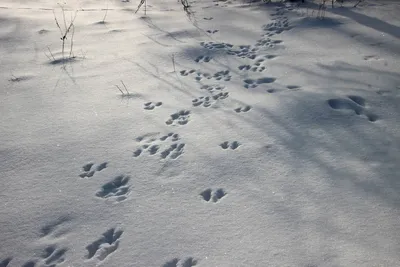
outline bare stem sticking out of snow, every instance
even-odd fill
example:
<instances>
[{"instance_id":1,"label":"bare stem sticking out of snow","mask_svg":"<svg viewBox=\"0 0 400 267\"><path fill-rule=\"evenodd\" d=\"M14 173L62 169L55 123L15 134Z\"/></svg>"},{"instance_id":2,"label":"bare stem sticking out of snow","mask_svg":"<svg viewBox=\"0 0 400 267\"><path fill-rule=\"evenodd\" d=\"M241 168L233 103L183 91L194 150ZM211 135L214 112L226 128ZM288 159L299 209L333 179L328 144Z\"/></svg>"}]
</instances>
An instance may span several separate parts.
<instances>
[{"instance_id":1,"label":"bare stem sticking out of snow","mask_svg":"<svg viewBox=\"0 0 400 267\"><path fill-rule=\"evenodd\" d=\"M125 90L125 92L122 90L120 86L116 85L114 86L121 92L121 96L124 97L133 97L133 94L130 93L127 88L124 82L121 79L121 83L123 87Z\"/></svg>"},{"instance_id":2,"label":"bare stem sticking out of snow","mask_svg":"<svg viewBox=\"0 0 400 267\"><path fill-rule=\"evenodd\" d=\"M147 10L147 1L145 0L141 0L141 1L138 6L136 11L135 12L136 14L144 3L145 5L145 12L144 10L146 16Z\"/></svg>"},{"instance_id":3,"label":"bare stem sticking out of snow","mask_svg":"<svg viewBox=\"0 0 400 267\"><path fill-rule=\"evenodd\" d=\"M71 17L69 22L67 24L67 21L64 7L60 4L58 5L60 6L62 13L62 17L63 27L61 27L58 19L56 15L54 9L53 11L55 22L60 31L61 49L62 56L61 59L56 59L53 54L50 50L49 46L48 49L53 60L53 63L57 63L61 62L65 63L65 61L74 58L73 53L74 39L74 35L75 29L74 22L77 16L77 10L73 16L71 13ZM66 42L70 34L71 38L70 45L69 51L70 49L68 57L65 56L65 50Z\"/></svg>"},{"instance_id":4,"label":"bare stem sticking out of snow","mask_svg":"<svg viewBox=\"0 0 400 267\"><path fill-rule=\"evenodd\" d=\"M182 5L185 12L190 19L191 17L192 13L193 14L191 10L190 11L190 6L188 0L178 0ZM147 0L141 0L135 12L136 14L139 11L143 4L144 4L144 11L145 17L147 14Z\"/></svg>"},{"instance_id":5,"label":"bare stem sticking out of snow","mask_svg":"<svg viewBox=\"0 0 400 267\"><path fill-rule=\"evenodd\" d=\"M108 12L108 4L107 2L107 6L105 14L103 18L102 23L105 24L105 22Z\"/></svg>"}]
</instances>

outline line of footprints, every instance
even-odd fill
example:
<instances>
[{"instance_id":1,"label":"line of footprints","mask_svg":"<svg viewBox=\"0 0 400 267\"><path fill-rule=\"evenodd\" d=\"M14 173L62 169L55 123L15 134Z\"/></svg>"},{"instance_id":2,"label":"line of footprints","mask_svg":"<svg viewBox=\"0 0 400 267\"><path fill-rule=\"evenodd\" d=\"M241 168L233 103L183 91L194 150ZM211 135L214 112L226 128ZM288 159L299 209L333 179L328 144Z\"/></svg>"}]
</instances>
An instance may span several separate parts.
<instances>
[{"instance_id":1,"label":"line of footprints","mask_svg":"<svg viewBox=\"0 0 400 267\"><path fill-rule=\"evenodd\" d=\"M33 258L24 263L21 267L56 267L67 262L66 257L68 252L68 248L57 243L57 239L62 240L69 231L66 225L72 218L62 217L41 227L40 232L40 243L48 243L40 248ZM85 257L86 260L91 260L96 259L99 263L103 262L106 258L117 250L124 230L114 228L110 228L97 239L86 246L87 253ZM0 262L0 267L7 267L12 261L12 256L1 261Z\"/></svg>"},{"instance_id":2,"label":"line of footprints","mask_svg":"<svg viewBox=\"0 0 400 267\"><path fill-rule=\"evenodd\" d=\"M260 58L257 53L262 49L267 49L282 44L282 40L272 40L271 37L291 28L282 8L277 8L274 22L263 26L265 33L259 41L253 46L247 45L236 46L226 43L203 42L199 44L208 50L224 50L227 54L255 60L253 65L241 65L237 68L241 71L263 72L266 70L265 61L275 59L276 55L268 54ZM178 133L171 132L165 135L159 133L143 135L137 138L138 147L133 153L134 159L145 155L156 156L161 160L175 160L184 154L185 144ZM62 224L69 220L65 219L56 221L42 227L40 237L52 243L42 248L42 252L36 257L25 263L22 267L55 267L65 262L68 249L53 242L68 231L62 229ZM86 260L97 259L100 263L117 250L124 230L114 228L110 228L97 239L85 247L87 251ZM126 175L119 175L102 185L95 194L96 197L108 202L117 203L127 200L131 192L130 177ZM365 116L369 121L374 122L378 120L378 116L368 110L365 98L354 95L350 95L343 98L328 99L327 103L333 110L349 110L360 116ZM193 107L209 107L229 97L229 93L224 91L226 86L218 85L202 85L200 89L205 90L210 94L206 96L201 96L192 100ZM231 81L231 74L229 70L224 70L211 74L191 69L179 71L182 76L193 75L196 81L208 80L219 81ZM82 179L90 179L95 177L97 173L102 171L108 167L108 162L96 163L91 162L82 166L82 170L78 176ZM179 110L171 115L164 123L170 126L183 126L189 123L191 110ZM228 194L223 188L213 189L209 188L199 194L206 203L218 203ZM167 262L161 267L189 267L197 265L198 261L192 257L183 259L175 258ZM264 84L274 83L276 79L271 77L263 77L254 79L248 78L244 80L244 87L249 89ZM224 150L236 150L242 145L237 141L225 141L218 145ZM162 102L146 102L142 108L146 110L154 110L162 105ZM198 63L209 63L213 58L209 56L199 56L194 60ZM0 267L6 267L12 262L12 257L0 259ZM251 110L251 105L233 109L237 113L245 113ZM302 87L295 85L287 85L287 90L298 90ZM271 88L266 91L273 94L279 90ZM208 21L213 18L203 18ZM209 31L210 34L218 31Z\"/></svg>"},{"instance_id":3,"label":"line of footprints","mask_svg":"<svg viewBox=\"0 0 400 267\"><path fill-rule=\"evenodd\" d=\"M72 219L67 217L62 217L41 227L40 232L41 243L50 243L42 248L41 252L22 265L22 267L56 267L66 262L67 248L57 243L58 240L63 240L63 236L69 233L68 228L64 225ZM86 261L91 261L95 260L100 264L118 249L124 230L116 228L111 228L106 231L98 238L86 246L87 253L85 257ZM111 200L116 203L126 200L130 193L131 187L129 183L131 177L124 175L119 175L103 185L95 194L96 197L106 200ZM149 134L136 138L136 142L146 142L154 145L156 141L161 142L169 142L171 146L160 153L161 157L168 154L175 153L180 150L173 152L174 148L179 147L174 145L180 140L180 136L174 133L170 133L159 138L158 134ZM93 178L95 173L103 170L109 166L107 162L96 164L91 162L82 166L82 173L78 175L81 178ZM176 267L180 266L189 267L197 265L198 261L194 257L190 257L183 259L175 258L164 263L161 267ZM216 202L226 195L224 189L219 189L213 193L209 188L202 193L204 200ZM0 261L0 267L6 267L12 262L13 258L9 257ZM156 149L149 146L149 152L153 154L157 154ZM170 156L173 158L178 156Z\"/></svg>"},{"instance_id":4,"label":"line of footprints","mask_svg":"<svg viewBox=\"0 0 400 267\"><path fill-rule=\"evenodd\" d=\"M85 248L87 251L85 258L86 261L91 261L96 260L98 265L102 263L111 255L116 252L120 244L124 231L121 229L115 228L111 228L106 231L98 238L90 243ZM31 259L24 263L21 267L56 267L67 262L66 255L67 257L68 248L54 243L43 247ZM51 222L47 225L43 226L41 230L42 234L41 238L47 238L51 235L55 236L54 232L62 232L62 235L67 234L67 228L63 225L68 222L69 218L61 218L63 219ZM162 267L188 267L197 266L198 260L192 257L188 257L183 259L175 258L164 263ZM13 259L11 256L0 261L0 267L8 267ZM223 197L221 193L217 193L216 201Z\"/></svg>"}]
</instances>

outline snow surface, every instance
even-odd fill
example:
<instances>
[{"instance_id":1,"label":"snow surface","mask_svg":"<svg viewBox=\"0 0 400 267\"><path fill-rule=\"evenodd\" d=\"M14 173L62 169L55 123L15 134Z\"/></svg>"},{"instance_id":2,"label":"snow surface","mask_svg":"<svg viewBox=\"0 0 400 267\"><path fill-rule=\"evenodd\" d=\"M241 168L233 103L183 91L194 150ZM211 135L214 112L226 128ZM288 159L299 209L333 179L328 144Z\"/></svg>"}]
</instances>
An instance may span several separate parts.
<instances>
[{"instance_id":1,"label":"snow surface","mask_svg":"<svg viewBox=\"0 0 400 267\"><path fill-rule=\"evenodd\" d=\"M67 23L77 9L74 37L74 61L62 62L60 33L55 23L53 9L60 23L64 27L60 8L54 0L2 0L0 4L0 120L1 226L0 267L67 266L163 266L167 267L214 266L400 266L400 5L398 1L368 0L352 9L353 2L347 2L344 7L326 8L324 19L316 19L318 4L250 3L239 1L220 2L207 0L191 2L193 15L190 21L177 1L149 0L146 16L143 9L135 13L138 1L68 1L65 5ZM130 94L121 95L116 85L124 90L124 83Z\"/></svg>"}]
</instances>

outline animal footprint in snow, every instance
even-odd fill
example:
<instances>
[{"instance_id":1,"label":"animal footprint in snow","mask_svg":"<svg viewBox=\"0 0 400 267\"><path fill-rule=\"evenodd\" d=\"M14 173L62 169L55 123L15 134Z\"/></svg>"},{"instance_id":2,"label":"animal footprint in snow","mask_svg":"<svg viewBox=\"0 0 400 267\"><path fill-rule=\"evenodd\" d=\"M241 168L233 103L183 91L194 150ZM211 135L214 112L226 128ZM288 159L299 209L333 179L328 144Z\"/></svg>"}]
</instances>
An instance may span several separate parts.
<instances>
[{"instance_id":1,"label":"animal footprint in snow","mask_svg":"<svg viewBox=\"0 0 400 267\"><path fill-rule=\"evenodd\" d=\"M272 48L279 44L283 43L283 41L279 40L273 40L269 38L263 38L256 41L258 42L254 45L257 47ZM270 36L272 34L267 34L267 36Z\"/></svg>"},{"instance_id":2,"label":"animal footprint in snow","mask_svg":"<svg viewBox=\"0 0 400 267\"><path fill-rule=\"evenodd\" d=\"M160 153L161 158L165 159L168 157L170 157L172 159L176 159L181 155L183 154L183 150L185 146L186 145L182 143L180 144L172 144L171 146Z\"/></svg>"},{"instance_id":3,"label":"animal footprint in snow","mask_svg":"<svg viewBox=\"0 0 400 267\"><path fill-rule=\"evenodd\" d=\"M289 25L288 19L286 18L282 19L280 19L268 24L262 26L262 29L273 34L279 34L283 32L284 31L290 30L291 28Z\"/></svg>"},{"instance_id":4,"label":"animal footprint in snow","mask_svg":"<svg viewBox=\"0 0 400 267\"><path fill-rule=\"evenodd\" d=\"M217 85L204 85L200 87L201 88L199 89L206 90L211 93L213 94L214 93L219 92L225 89L225 86Z\"/></svg>"},{"instance_id":5,"label":"animal footprint in snow","mask_svg":"<svg viewBox=\"0 0 400 267\"><path fill-rule=\"evenodd\" d=\"M128 183L131 177L123 175L120 175L115 178L111 181L103 185L101 189L96 193L96 196L100 198L107 199L115 200L116 202L120 202L126 200L130 192L130 187Z\"/></svg>"},{"instance_id":6,"label":"animal footprint in snow","mask_svg":"<svg viewBox=\"0 0 400 267\"><path fill-rule=\"evenodd\" d=\"M244 107L240 107L233 110L237 113L246 112L247 112L251 110L251 106L246 106Z\"/></svg>"},{"instance_id":7,"label":"animal footprint in snow","mask_svg":"<svg viewBox=\"0 0 400 267\"><path fill-rule=\"evenodd\" d=\"M221 100L226 99L229 95L229 93L227 92L220 92L215 94L214 94L210 97L214 100Z\"/></svg>"},{"instance_id":8,"label":"animal footprint in snow","mask_svg":"<svg viewBox=\"0 0 400 267\"><path fill-rule=\"evenodd\" d=\"M230 55L236 55L237 57L244 58L252 59L254 60L257 56L257 54L258 48L253 48L249 45L239 45L239 47L237 48L231 48L227 50L227 54Z\"/></svg>"},{"instance_id":9,"label":"animal footprint in snow","mask_svg":"<svg viewBox=\"0 0 400 267\"><path fill-rule=\"evenodd\" d=\"M208 30L205 32L212 34L214 34L218 32L220 30Z\"/></svg>"},{"instance_id":10,"label":"animal footprint in snow","mask_svg":"<svg viewBox=\"0 0 400 267\"><path fill-rule=\"evenodd\" d=\"M195 59L195 60L197 63L202 62L209 62L212 58L208 56L200 56Z\"/></svg>"},{"instance_id":11,"label":"animal footprint in snow","mask_svg":"<svg viewBox=\"0 0 400 267\"><path fill-rule=\"evenodd\" d=\"M228 43L212 42L200 42L200 45L207 49L212 50L229 49L233 47L233 45Z\"/></svg>"},{"instance_id":12,"label":"animal footprint in snow","mask_svg":"<svg viewBox=\"0 0 400 267\"><path fill-rule=\"evenodd\" d=\"M117 250L119 245L120 239L124 231L120 230L116 230L114 227L103 233L103 236L90 244L85 248L89 251L88 252L87 259L91 259L94 257L101 261L105 259L111 254Z\"/></svg>"},{"instance_id":13,"label":"animal footprint in snow","mask_svg":"<svg viewBox=\"0 0 400 267\"><path fill-rule=\"evenodd\" d=\"M252 65L240 65L238 68L239 70L244 71L248 71L250 70L254 72L262 72L266 70L266 66L265 68L264 63L265 59L263 58L259 59L257 59L255 63ZM271 57L275 57L276 56L268 55Z\"/></svg>"},{"instance_id":14,"label":"animal footprint in snow","mask_svg":"<svg viewBox=\"0 0 400 267\"><path fill-rule=\"evenodd\" d=\"M357 115L365 115L368 119L369 121L374 122L378 119L378 116L374 114L367 111L366 112L365 105L366 101L362 97L353 95L351 95L346 98L330 99L327 101L329 106L333 109L338 110L350 110L354 111Z\"/></svg>"},{"instance_id":15,"label":"animal footprint in snow","mask_svg":"<svg viewBox=\"0 0 400 267\"><path fill-rule=\"evenodd\" d=\"M221 188L214 191L211 189L207 189L200 193L200 194L206 202L212 202L216 203L225 196L226 196L227 193L222 189Z\"/></svg>"},{"instance_id":16,"label":"animal footprint in snow","mask_svg":"<svg viewBox=\"0 0 400 267\"><path fill-rule=\"evenodd\" d=\"M63 226L63 224L69 221L71 219L68 217L64 217L64 216L59 218L44 225L40 230L40 234L42 238L56 238L60 237L66 233L67 231Z\"/></svg>"},{"instance_id":17,"label":"animal footprint in snow","mask_svg":"<svg viewBox=\"0 0 400 267\"><path fill-rule=\"evenodd\" d=\"M162 105L162 102L148 102L144 104L144 109L147 110L152 110Z\"/></svg>"},{"instance_id":18,"label":"animal footprint in snow","mask_svg":"<svg viewBox=\"0 0 400 267\"><path fill-rule=\"evenodd\" d=\"M55 267L64 262L65 260L65 254L68 250L65 248L60 249L55 246L49 246L44 249L44 250L40 256L40 258L31 260L22 265L22 267L35 267L38 262L38 266L43 267ZM1 263L0 266L2 266Z\"/></svg>"},{"instance_id":19,"label":"animal footprint in snow","mask_svg":"<svg viewBox=\"0 0 400 267\"><path fill-rule=\"evenodd\" d=\"M218 81L223 79L225 81L230 81L231 77L229 70L225 70L223 71L219 71L213 74L208 73L204 73L200 71L198 71L197 70L195 79L196 81L200 81L203 79L214 79ZM182 70L181 73L182 75Z\"/></svg>"},{"instance_id":20,"label":"animal footprint in snow","mask_svg":"<svg viewBox=\"0 0 400 267\"><path fill-rule=\"evenodd\" d=\"M192 100L192 105L194 106L198 106L209 107L213 104L219 100L221 100L226 99L229 95L229 93L227 92L219 92L219 93L204 97L204 96Z\"/></svg>"},{"instance_id":21,"label":"animal footprint in snow","mask_svg":"<svg viewBox=\"0 0 400 267\"><path fill-rule=\"evenodd\" d=\"M0 267L7 267L10 262L11 262L12 258L10 257L8 258L7 258L1 261L0 263Z\"/></svg>"},{"instance_id":22,"label":"animal footprint in snow","mask_svg":"<svg viewBox=\"0 0 400 267\"><path fill-rule=\"evenodd\" d=\"M245 71L250 70L251 66L252 65L241 65L237 68L240 70L247 70Z\"/></svg>"},{"instance_id":23,"label":"animal footprint in snow","mask_svg":"<svg viewBox=\"0 0 400 267\"><path fill-rule=\"evenodd\" d=\"M190 114L191 112L188 110L181 110L177 112L170 115L170 117L165 123L168 125L184 125L188 123L189 122Z\"/></svg>"},{"instance_id":24,"label":"animal footprint in snow","mask_svg":"<svg viewBox=\"0 0 400 267\"><path fill-rule=\"evenodd\" d=\"M265 70L266 68L267 67L263 66L264 59L257 59L253 66L250 70L254 72L261 72Z\"/></svg>"},{"instance_id":25,"label":"animal footprint in snow","mask_svg":"<svg viewBox=\"0 0 400 267\"><path fill-rule=\"evenodd\" d=\"M245 79L244 82L245 83L244 86L246 88L255 88L259 85L262 84L266 84L275 82L276 78L266 77L253 80L255 79Z\"/></svg>"},{"instance_id":26,"label":"animal footprint in snow","mask_svg":"<svg viewBox=\"0 0 400 267\"><path fill-rule=\"evenodd\" d=\"M192 104L193 106L197 106L210 107L211 105L211 101L210 103L211 98L208 96L206 97L200 97L192 100Z\"/></svg>"},{"instance_id":27,"label":"animal footprint in snow","mask_svg":"<svg viewBox=\"0 0 400 267\"><path fill-rule=\"evenodd\" d=\"M56 265L64 262L65 260L65 253L68 251L65 248L59 249L54 246L50 246L48 247L47 247L42 255L43 260L47 267L48 266L56 266Z\"/></svg>"},{"instance_id":28,"label":"animal footprint in snow","mask_svg":"<svg viewBox=\"0 0 400 267\"><path fill-rule=\"evenodd\" d=\"M165 159L169 158L176 159L183 154L185 145L184 143L179 143L180 138L179 134L174 133L170 133L161 137L146 139L141 137L136 139L140 142L144 142L144 144L133 153L133 157L138 157L146 151L151 155L160 155L160 158Z\"/></svg>"},{"instance_id":29,"label":"animal footprint in snow","mask_svg":"<svg viewBox=\"0 0 400 267\"><path fill-rule=\"evenodd\" d=\"M169 261L162 265L162 267L191 267L197 265L197 260L191 257L188 258L184 260L181 260L177 258L175 258Z\"/></svg>"},{"instance_id":30,"label":"animal footprint in snow","mask_svg":"<svg viewBox=\"0 0 400 267\"><path fill-rule=\"evenodd\" d=\"M214 18L212 17L205 17L202 19L207 20L212 20Z\"/></svg>"},{"instance_id":31,"label":"animal footprint in snow","mask_svg":"<svg viewBox=\"0 0 400 267\"><path fill-rule=\"evenodd\" d=\"M181 72L179 73L183 76L189 76L187 75L197 72L193 69L188 71L186 70L179 71Z\"/></svg>"},{"instance_id":32,"label":"animal footprint in snow","mask_svg":"<svg viewBox=\"0 0 400 267\"><path fill-rule=\"evenodd\" d=\"M83 172L79 175L81 178L88 178L92 177L95 173L97 171L101 171L106 168L108 163L106 162L105 162L95 166L95 164L93 163L89 163L85 164L82 168Z\"/></svg>"},{"instance_id":33,"label":"animal footprint in snow","mask_svg":"<svg viewBox=\"0 0 400 267\"><path fill-rule=\"evenodd\" d=\"M231 142L226 141L222 143L221 142L220 146L222 149L226 149L231 148L229 149L236 150L241 144L239 142L235 141Z\"/></svg>"}]
</instances>

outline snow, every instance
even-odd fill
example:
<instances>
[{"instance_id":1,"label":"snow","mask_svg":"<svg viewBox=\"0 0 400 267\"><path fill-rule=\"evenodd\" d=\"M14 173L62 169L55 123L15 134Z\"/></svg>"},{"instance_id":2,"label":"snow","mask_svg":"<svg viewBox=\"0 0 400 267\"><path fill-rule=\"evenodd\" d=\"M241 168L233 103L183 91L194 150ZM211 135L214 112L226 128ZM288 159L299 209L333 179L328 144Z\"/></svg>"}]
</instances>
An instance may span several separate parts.
<instances>
[{"instance_id":1,"label":"snow","mask_svg":"<svg viewBox=\"0 0 400 267\"><path fill-rule=\"evenodd\" d=\"M62 63L60 32L55 23L53 11L64 28L60 5L51 1L19 1L3 0L0 5L0 115L1 230L0 267L67 266L183 266L400 266L400 169L398 165L400 161L400 3L388 0L366 0L355 9L350 1L343 7L327 7L324 20L316 18L318 4L258 3L201 0L191 3L193 15L190 21L177 1L152 0L148 2L146 16L143 9L135 13L138 2L120 1L69 1L64 5L67 24L77 9L74 34L73 59ZM69 54L68 37L65 55ZM105 9L109 9L103 24Z\"/></svg>"}]
</instances>

